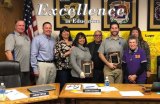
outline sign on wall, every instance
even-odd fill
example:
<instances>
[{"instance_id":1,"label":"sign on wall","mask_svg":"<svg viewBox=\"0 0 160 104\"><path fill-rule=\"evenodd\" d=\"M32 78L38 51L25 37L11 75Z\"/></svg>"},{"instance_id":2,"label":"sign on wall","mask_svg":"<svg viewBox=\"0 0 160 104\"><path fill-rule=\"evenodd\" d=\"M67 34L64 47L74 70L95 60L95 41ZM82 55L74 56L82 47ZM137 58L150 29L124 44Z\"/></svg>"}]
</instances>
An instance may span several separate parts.
<instances>
[{"instance_id":1,"label":"sign on wall","mask_svg":"<svg viewBox=\"0 0 160 104\"><path fill-rule=\"evenodd\" d=\"M118 22L120 24L121 30L127 30L133 27L134 26L138 26L138 0L102 0L102 8L106 8L104 9L109 13L106 15L102 16L102 30L109 30L109 26L110 22Z\"/></svg>"},{"instance_id":2,"label":"sign on wall","mask_svg":"<svg viewBox=\"0 0 160 104\"><path fill-rule=\"evenodd\" d=\"M90 24L89 19L90 21L90 16L88 15L88 11L90 8L90 3L89 1L91 0L54 0L54 8L57 9L57 14L54 18L54 28L55 30L59 30L62 26L66 26L70 28L72 30L90 30Z\"/></svg>"},{"instance_id":3,"label":"sign on wall","mask_svg":"<svg viewBox=\"0 0 160 104\"><path fill-rule=\"evenodd\" d=\"M160 0L148 0L148 15L147 18L148 16L148 21L147 24L148 22L147 29L150 31L160 31Z\"/></svg>"}]
</instances>

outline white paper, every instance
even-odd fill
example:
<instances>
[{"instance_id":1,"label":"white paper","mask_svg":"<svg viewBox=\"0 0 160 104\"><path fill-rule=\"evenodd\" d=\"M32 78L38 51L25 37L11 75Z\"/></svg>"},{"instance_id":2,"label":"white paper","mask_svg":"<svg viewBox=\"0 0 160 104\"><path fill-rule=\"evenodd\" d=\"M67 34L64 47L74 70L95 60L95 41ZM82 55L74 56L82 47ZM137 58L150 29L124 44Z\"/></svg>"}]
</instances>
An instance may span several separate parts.
<instances>
[{"instance_id":1,"label":"white paper","mask_svg":"<svg viewBox=\"0 0 160 104\"><path fill-rule=\"evenodd\" d=\"M15 100L20 99L27 98L29 97L24 94L14 89L15 90L6 90L5 95L11 100Z\"/></svg>"},{"instance_id":2,"label":"white paper","mask_svg":"<svg viewBox=\"0 0 160 104\"><path fill-rule=\"evenodd\" d=\"M114 91L118 91L118 89L114 87L99 87L97 88L102 90L101 91L107 92Z\"/></svg>"},{"instance_id":3,"label":"white paper","mask_svg":"<svg viewBox=\"0 0 160 104\"><path fill-rule=\"evenodd\" d=\"M144 96L144 94L143 94L139 91L120 91L119 94L120 92L121 96Z\"/></svg>"},{"instance_id":4,"label":"white paper","mask_svg":"<svg viewBox=\"0 0 160 104\"><path fill-rule=\"evenodd\" d=\"M83 84L82 83L83 89L98 89L98 88L97 84L89 84L85 83L87 84Z\"/></svg>"},{"instance_id":5,"label":"white paper","mask_svg":"<svg viewBox=\"0 0 160 104\"><path fill-rule=\"evenodd\" d=\"M65 89L66 90L81 90L81 85L77 84L78 85L72 85L70 84L66 86Z\"/></svg>"}]
</instances>

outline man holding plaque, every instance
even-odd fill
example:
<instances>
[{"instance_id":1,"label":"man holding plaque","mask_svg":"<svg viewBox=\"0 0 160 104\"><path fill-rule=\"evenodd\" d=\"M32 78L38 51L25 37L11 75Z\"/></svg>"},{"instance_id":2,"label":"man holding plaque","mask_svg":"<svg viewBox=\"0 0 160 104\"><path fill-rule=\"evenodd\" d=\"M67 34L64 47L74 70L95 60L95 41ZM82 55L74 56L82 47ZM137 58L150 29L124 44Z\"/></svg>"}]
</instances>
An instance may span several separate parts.
<instances>
[{"instance_id":1,"label":"man holding plaque","mask_svg":"<svg viewBox=\"0 0 160 104\"><path fill-rule=\"evenodd\" d=\"M108 76L110 83L122 83L123 79L123 75L121 67L121 60L123 55L123 51L126 45L126 40L122 39L124 38L119 37L119 24L117 22L113 22L110 24L110 28L111 36L105 39L102 43L98 51L99 52L99 56L100 58L105 64L103 71L104 71L104 79L107 75Z\"/></svg>"}]
</instances>

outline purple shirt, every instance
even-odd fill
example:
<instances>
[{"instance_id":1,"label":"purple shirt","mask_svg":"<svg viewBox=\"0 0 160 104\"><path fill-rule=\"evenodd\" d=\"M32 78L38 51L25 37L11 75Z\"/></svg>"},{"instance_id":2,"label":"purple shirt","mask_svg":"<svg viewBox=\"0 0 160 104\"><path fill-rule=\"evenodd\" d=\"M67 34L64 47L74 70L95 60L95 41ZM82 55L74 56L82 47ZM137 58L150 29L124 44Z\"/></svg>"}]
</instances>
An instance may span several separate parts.
<instances>
[{"instance_id":1,"label":"purple shirt","mask_svg":"<svg viewBox=\"0 0 160 104\"><path fill-rule=\"evenodd\" d=\"M127 66L128 74L131 75L136 74L139 69L140 69L141 65L141 63L146 62L147 62L146 55L143 49L139 48L138 48L133 52L132 53L130 49L129 51L129 49L125 51L123 57L122 61L127 64ZM140 75L138 76L136 81L138 82L145 81L146 79L146 71L145 71ZM128 80L128 75L123 75L125 76L125 80Z\"/></svg>"}]
</instances>

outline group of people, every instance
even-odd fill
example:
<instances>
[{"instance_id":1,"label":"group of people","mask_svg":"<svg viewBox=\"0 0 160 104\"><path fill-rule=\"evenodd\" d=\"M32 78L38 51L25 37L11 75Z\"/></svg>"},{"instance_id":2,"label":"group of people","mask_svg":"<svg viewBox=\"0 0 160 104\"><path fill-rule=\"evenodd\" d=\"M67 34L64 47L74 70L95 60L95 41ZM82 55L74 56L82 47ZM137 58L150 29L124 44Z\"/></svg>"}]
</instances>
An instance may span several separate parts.
<instances>
[{"instance_id":1,"label":"group of people","mask_svg":"<svg viewBox=\"0 0 160 104\"><path fill-rule=\"evenodd\" d=\"M22 19L15 22L15 31L7 36L5 43L5 53L8 60L14 60L20 62L22 86L30 85L30 63L33 70L34 74L36 78L36 84L44 84L57 82L60 83L61 90L65 83L71 82L80 83L88 82L99 83L103 83L106 76L108 76L110 83L146 83L146 79L150 72L150 51L147 42L143 40L141 32L139 28L133 27L130 32L130 35L127 41L119 36L120 27L118 23L114 22L110 24L110 37L109 37L102 41L103 36L102 32L98 30L94 32L94 41L87 44L87 40L85 34L81 32L78 33L73 42L70 32L69 28L67 26L63 26L60 30L59 36L57 40L51 36L52 32L52 26L50 22L45 22L42 27L44 32L33 38L32 43L29 38L25 33L25 23ZM94 65L93 74L93 78L89 78L85 76L85 72L81 69L81 61L93 61ZM110 55L112 53L118 53L118 63L112 62Z\"/></svg>"}]
</instances>

